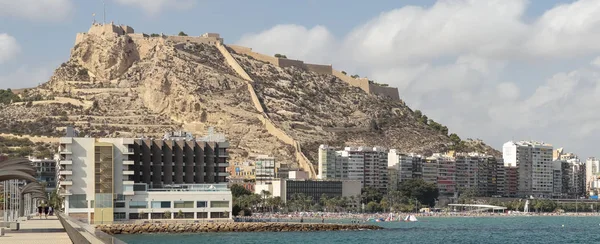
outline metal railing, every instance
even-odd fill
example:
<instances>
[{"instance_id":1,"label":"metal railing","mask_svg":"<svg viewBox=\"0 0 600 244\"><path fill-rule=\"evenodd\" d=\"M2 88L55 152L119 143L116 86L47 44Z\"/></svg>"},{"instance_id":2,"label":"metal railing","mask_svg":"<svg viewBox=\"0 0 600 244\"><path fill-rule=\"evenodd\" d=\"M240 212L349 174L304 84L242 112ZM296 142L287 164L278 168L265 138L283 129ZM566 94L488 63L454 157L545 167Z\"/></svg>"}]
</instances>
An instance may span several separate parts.
<instances>
[{"instance_id":1,"label":"metal railing","mask_svg":"<svg viewBox=\"0 0 600 244\"><path fill-rule=\"evenodd\" d=\"M63 213L57 213L58 218L69 237L73 243L93 243L116 244L127 244L120 240L115 237L96 229L92 226L82 222L76 220L68 216Z\"/></svg>"}]
</instances>

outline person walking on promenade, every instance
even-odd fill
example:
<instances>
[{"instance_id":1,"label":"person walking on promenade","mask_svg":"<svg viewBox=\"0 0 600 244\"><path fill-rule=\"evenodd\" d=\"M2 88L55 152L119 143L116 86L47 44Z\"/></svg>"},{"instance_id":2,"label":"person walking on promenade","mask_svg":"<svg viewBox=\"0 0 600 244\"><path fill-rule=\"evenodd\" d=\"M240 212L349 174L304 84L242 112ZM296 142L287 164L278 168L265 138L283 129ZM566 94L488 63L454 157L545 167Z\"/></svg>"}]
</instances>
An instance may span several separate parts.
<instances>
[{"instance_id":1,"label":"person walking on promenade","mask_svg":"<svg viewBox=\"0 0 600 244\"><path fill-rule=\"evenodd\" d=\"M54 210L50 205L49 210L49 215L52 216L53 216Z\"/></svg>"},{"instance_id":2,"label":"person walking on promenade","mask_svg":"<svg viewBox=\"0 0 600 244\"><path fill-rule=\"evenodd\" d=\"M38 215L40 218L41 220L42 214L42 210L43 210L42 206L38 206Z\"/></svg>"},{"instance_id":3,"label":"person walking on promenade","mask_svg":"<svg viewBox=\"0 0 600 244\"><path fill-rule=\"evenodd\" d=\"M44 208L44 213L46 220L48 215L49 209L49 208L50 207L46 206Z\"/></svg>"}]
</instances>

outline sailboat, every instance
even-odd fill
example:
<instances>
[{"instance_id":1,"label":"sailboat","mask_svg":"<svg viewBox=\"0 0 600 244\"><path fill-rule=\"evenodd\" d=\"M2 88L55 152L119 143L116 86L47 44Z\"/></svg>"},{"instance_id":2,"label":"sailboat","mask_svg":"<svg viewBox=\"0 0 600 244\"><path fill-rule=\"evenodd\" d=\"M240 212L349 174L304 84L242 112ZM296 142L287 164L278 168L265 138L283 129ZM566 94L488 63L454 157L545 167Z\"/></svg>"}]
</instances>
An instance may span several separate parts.
<instances>
[{"instance_id":1,"label":"sailboat","mask_svg":"<svg viewBox=\"0 0 600 244\"><path fill-rule=\"evenodd\" d=\"M405 222L416 222L418 221L416 217L413 215L409 215L407 216L402 220Z\"/></svg>"}]
</instances>

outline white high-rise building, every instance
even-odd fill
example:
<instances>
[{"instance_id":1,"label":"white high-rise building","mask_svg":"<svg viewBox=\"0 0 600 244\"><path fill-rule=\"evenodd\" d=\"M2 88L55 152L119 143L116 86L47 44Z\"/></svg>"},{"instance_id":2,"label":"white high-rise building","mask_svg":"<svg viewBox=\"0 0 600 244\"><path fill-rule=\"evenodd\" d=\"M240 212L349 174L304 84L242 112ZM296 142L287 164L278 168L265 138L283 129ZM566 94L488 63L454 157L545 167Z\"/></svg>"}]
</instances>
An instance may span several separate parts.
<instances>
[{"instance_id":1,"label":"white high-rise building","mask_svg":"<svg viewBox=\"0 0 600 244\"><path fill-rule=\"evenodd\" d=\"M372 187L384 191L387 189L388 179L387 171L388 161L388 153L386 149L378 147L347 147L339 151L322 144L319 148L319 170L318 179L345 180L353 180L360 181L363 187Z\"/></svg>"},{"instance_id":2,"label":"white high-rise building","mask_svg":"<svg viewBox=\"0 0 600 244\"><path fill-rule=\"evenodd\" d=\"M518 195L523 196L546 197L552 197L553 189L553 149L552 145L538 142L528 141L523 141L517 142L509 141L503 145L503 156L505 167L518 167Z\"/></svg>"},{"instance_id":3,"label":"white high-rise building","mask_svg":"<svg viewBox=\"0 0 600 244\"><path fill-rule=\"evenodd\" d=\"M408 155L399 153L397 149L391 149L388 153L388 164L389 188L393 189L397 189L398 184L413 178L413 165L414 157L421 157L413 154Z\"/></svg>"},{"instance_id":4,"label":"white high-rise building","mask_svg":"<svg viewBox=\"0 0 600 244\"><path fill-rule=\"evenodd\" d=\"M586 193L597 196L599 194L600 186L600 160L596 158L592 157L591 157L587 159L585 164L586 168L586 175L585 179L586 183Z\"/></svg>"},{"instance_id":5,"label":"white high-rise building","mask_svg":"<svg viewBox=\"0 0 600 244\"><path fill-rule=\"evenodd\" d=\"M319 160L318 164L319 166L317 178L320 179L331 179L344 180L348 178L348 158L342 156L342 151L337 151L333 148L326 145L320 145L319 150L319 154L318 156Z\"/></svg>"}]
</instances>

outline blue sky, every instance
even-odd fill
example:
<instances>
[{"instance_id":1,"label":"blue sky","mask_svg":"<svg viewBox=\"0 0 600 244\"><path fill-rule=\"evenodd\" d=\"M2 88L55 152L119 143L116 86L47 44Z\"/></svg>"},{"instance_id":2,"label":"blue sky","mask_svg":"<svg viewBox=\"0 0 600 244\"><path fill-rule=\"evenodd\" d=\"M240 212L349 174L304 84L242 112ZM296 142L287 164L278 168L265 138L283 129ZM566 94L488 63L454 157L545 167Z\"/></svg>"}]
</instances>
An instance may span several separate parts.
<instances>
[{"instance_id":1,"label":"blue sky","mask_svg":"<svg viewBox=\"0 0 600 244\"><path fill-rule=\"evenodd\" d=\"M107 0L107 20L132 26L137 32L174 34L182 30L191 35L199 35L205 32L218 32L225 38L225 42L245 45L266 54L283 53L290 57L317 63L331 63L335 68L362 75L399 88L401 97L410 106L421 111L464 137L480 138L497 148L510 139L537 139L579 154L583 157L600 155L595 145L600 142L596 135L600 130L599 116L595 113L600 107L600 86L597 81L600 76L600 0L486 0L337 1L309 0L290 1L262 0L253 1L163 0ZM86 32L92 21L92 13L96 13L96 20L102 20L102 0L0 0L0 88L30 87L46 81L57 66L68 59L77 32Z\"/></svg>"}]
</instances>

